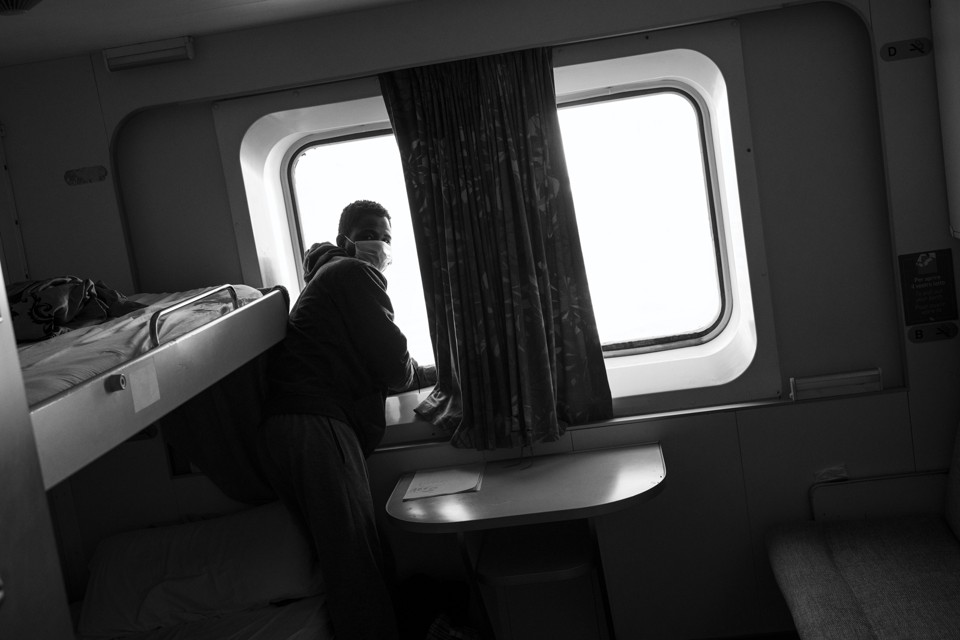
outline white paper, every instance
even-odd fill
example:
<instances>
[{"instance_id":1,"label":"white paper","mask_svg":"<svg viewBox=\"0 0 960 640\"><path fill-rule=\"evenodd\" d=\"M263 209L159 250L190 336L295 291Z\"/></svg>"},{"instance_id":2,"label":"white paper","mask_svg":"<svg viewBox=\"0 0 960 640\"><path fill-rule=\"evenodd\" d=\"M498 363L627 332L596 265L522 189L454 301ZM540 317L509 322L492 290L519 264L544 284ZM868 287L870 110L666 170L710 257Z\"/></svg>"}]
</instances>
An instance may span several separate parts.
<instances>
[{"instance_id":1,"label":"white paper","mask_svg":"<svg viewBox=\"0 0 960 640\"><path fill-rule=\"evenodd\" d=\"M156 368L153 358L149 358L143 363L128 370L127 377L132 396L135 414L155 403L160 399L160 395Z\"/></svg>"},{"instance_id":2,"label":"white paper","mask_svg":"<svg viewBox=\"0 0 960 640\"><path fill-rule=\"evenodd\" d=\"M485 463L476 464L450 468L421 470L416 472L403 497L403 501L468 492L479 491Z\"/></svg>"}]
</instances>

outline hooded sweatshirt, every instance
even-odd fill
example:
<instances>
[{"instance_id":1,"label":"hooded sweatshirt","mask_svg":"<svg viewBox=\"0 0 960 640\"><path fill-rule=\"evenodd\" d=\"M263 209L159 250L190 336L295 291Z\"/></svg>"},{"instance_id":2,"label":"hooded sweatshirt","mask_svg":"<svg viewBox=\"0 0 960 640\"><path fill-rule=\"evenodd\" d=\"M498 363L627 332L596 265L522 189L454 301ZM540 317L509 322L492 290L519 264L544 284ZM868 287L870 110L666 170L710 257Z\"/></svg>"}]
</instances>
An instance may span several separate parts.
<instances>
[{"instance_id":1,"label":"hooded sweatshirt","mask_svg":"<svg viewBox=\"0 0 960 640\"><path fill-rule=\"evenodd\" d=\"M347 256L346 252L331 243L314 244L304 257L305 286L289 317L286 337L270 355L267 414L314 414L342 420L354 428L365 454L369 455L381 440L385 426L384 404L387 391L409 388L416 375L417 365L408 353L406 338L395 324L392 305L386 291L387 281L379 271L365 262Z\"/></svg>"}]
</instances>

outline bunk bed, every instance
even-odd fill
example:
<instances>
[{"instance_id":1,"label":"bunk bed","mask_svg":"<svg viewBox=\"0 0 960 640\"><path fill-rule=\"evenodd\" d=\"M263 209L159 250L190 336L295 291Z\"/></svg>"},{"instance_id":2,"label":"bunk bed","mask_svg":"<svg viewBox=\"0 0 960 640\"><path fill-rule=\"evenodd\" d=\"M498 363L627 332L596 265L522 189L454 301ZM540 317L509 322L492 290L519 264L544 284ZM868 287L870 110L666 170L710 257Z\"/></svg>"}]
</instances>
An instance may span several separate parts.
<instances>
[{"instance_id":1,"label":"bunk bed","mask_svg":"<svg viewBox=\"0 0 960 640\"><path fill-rule=\"evenodd\" d=\"M171 294L138 294L122 300L130 312L17 346L45 489L51 488L111 449L126 440L284 338L289 298L282 288L264 291L243 285L224 285Z\"/></svg>"},{"instance_id":2,"label":"bunk bed","mask_svg":"<svg viewBox=\"0 0 960 640\"><path fill-rule=\"evenodd\" d=\"M260 356L284 337L290 298L282 287L262 291L245 285L223 285L176 293L120 295L88 280L66 277L7 286L15 330L20 322L18 354L45 489L50 490L111 449L148 428L168 414L183 412L201 399L201 391L220 392L220 385L263 361ZM310 542L287 509L273 497L272 501L214 516L117 532L98 540L95 552L86 561L85 587L71 605L77 639L184 640L331 639L324 585ZM60 322L50 322L61 302L71 309ZM78 299L97 298L92 312L79 309ZM237 418L232 408L223 419ZM42 288L63 289L48 295Z\"/></svg>"}]
</instances>

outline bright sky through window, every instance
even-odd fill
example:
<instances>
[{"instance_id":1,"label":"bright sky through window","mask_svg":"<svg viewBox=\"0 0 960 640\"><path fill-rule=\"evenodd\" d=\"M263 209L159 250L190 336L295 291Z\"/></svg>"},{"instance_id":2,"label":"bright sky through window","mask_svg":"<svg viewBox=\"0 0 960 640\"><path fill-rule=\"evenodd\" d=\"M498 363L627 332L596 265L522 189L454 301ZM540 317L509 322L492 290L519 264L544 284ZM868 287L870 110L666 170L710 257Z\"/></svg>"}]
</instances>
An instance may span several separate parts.
<instances>
[{"instance_id":1,"label":"bright sky through window","mask_svg":"<svg viewBox=\"0 0 960 640\"><path fill-rule=\"evenodd\" d=\"M689 99L675 92L661 92L568 107L560 110L563 142L575 200L579 231L601 340L605 344L654 339L694 333L708 328L720 314L719 280L697 113ZM433 361L420 276L398 150L392 134L317 145L304 150L295 164L293 181L305 246L335 239L340 210L354 199L370 199L382 203L392 214L394 262L386 271L397 324L407 337L410 352L421 364Z\"/></svg>"},{"instance_id":2,"label":"bright sky through window","mask_svg":"<svg viewBox=\"0 0 960 640\"><path fill-rule=\"evenodd\" d=\"M407 338L409 352L421 364L434 363L417 256L398 149L393 135L382 135L314 146L306 150L295 164L293 181L300 218L303 242L308 247L317 242L335 242L340 213L347 204L358 199L374 200L383 205L391 215L393 262L385 271L396 322Z\"/></svg>"},{"instance_id":3,"label":"bright sky through window","mask_svg":"<svg viewBox=\"0 0 960 640\"><path fill-rule=\"evenodd\" d=\"M560 109L561 132L572 187L582 247L601 341L605 344L644 340L696 333L707 329L719 316L721 309L717 263L697 112L689 99L678 93L668 91L610 100L597 101Z\"/></svg>"}]
</instances>

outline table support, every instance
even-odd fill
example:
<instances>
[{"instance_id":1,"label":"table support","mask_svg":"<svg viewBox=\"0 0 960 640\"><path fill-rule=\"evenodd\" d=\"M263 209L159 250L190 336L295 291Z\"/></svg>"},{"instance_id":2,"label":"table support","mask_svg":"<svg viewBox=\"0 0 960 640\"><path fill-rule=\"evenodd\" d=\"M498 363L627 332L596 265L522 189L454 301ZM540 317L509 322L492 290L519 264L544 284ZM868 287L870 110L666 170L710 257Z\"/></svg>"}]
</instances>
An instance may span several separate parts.
<instances>
[{"instance_id":1,"label":"table support","mask_svg":"<svg viewBox=\"0 0 960 640\"><path fill-rule=\"evenodd\" d=\"M602 602L603 615L605 620L607 637L611 640L615 640L616 636L612 611L603 564L602 553L597 528L596 520L593 518L588 518L589 530L589 534L593 549L596 580L598 581L598 585Z\"/></svg>"},{"instance_id":2,"label":"table support","mask_svg":"<svg viewBox=\"0 0 960 640\"><path fill-rule=\"evenodd\" d=\"M596 525L597 517L649 501L660 492L667 472L659 442L485 462L479 490L462 490L403 500L417 472L408 472L399 479L386 505L387 514L396 525L408 530L429 533L456 532L471 591L482 613L483 633L492 638L492 625L479 585L478 566L470 556L466 534L473 531L506 530L525 525L538 525L584 520L588 521L589 541L581 534L580 550L592 552L592 574L596 579L603 612L595 616L606 625L606 634L613 639L614 625ZM429 470L429 478L457 478L475 471L475 464ZM540 569L528 567L530 573L516 574L523 581L538 574L549 581L568 578L563 569Z\"/></svg>"},{"instance_id":3,"label":"table support","mask_svg":"<svg viewBox=\"0 0 960 640\"><path fill-rule=\"evenodd\" d=\"M461 558L467 577L471 596L474 600L479 610L480 621L481 627L480 632L483 640L495 640L496 636L493 630L489 615L481 592L479 586L476 569L476 565L471 556L466 537L468 533L461 531L457 531L457 537Z\"/></svg>"}]
</instances>

